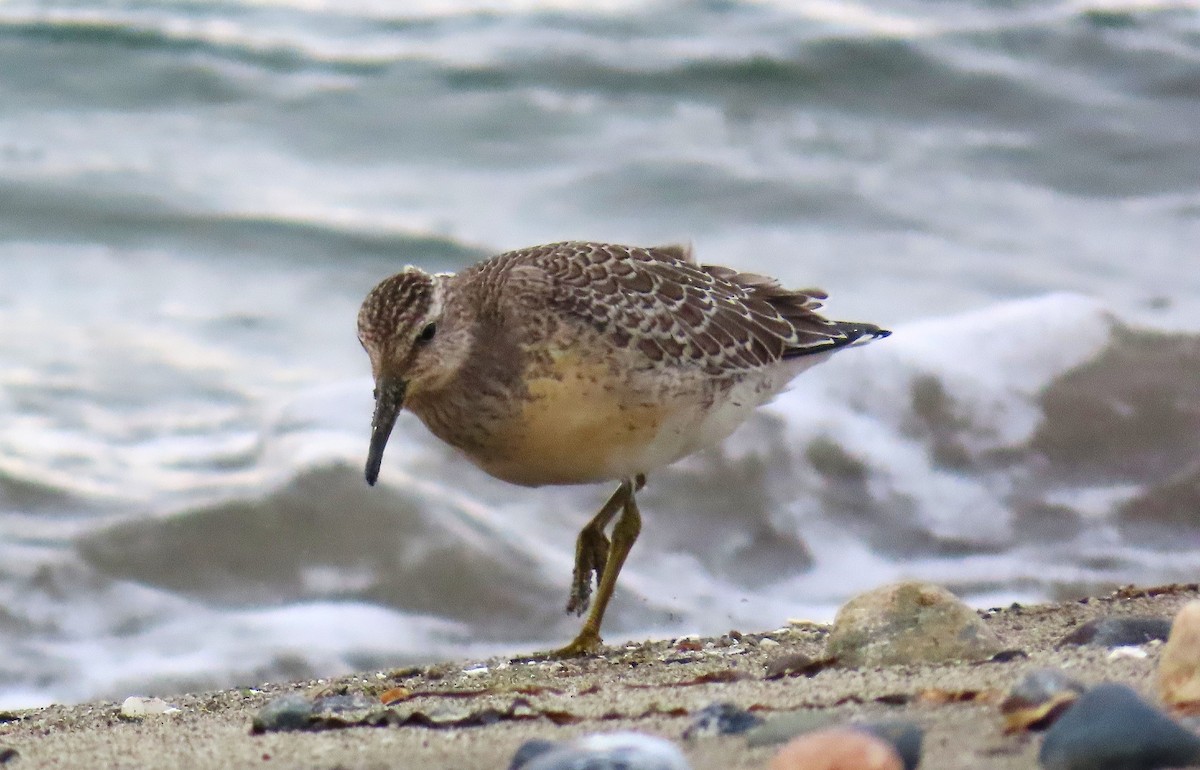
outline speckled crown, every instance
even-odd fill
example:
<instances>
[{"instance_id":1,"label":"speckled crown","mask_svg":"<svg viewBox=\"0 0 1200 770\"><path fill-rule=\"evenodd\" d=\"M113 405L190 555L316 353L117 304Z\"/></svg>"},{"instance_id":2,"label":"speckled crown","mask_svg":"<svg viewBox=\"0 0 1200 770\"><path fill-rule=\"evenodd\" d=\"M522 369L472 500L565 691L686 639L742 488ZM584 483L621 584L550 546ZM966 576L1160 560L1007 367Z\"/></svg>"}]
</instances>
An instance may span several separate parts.
<instances>
[{"instance_id":1,"label":"speckled crown","mask_svg":"<svg viewBox=\"0 0 1200 770\"><path fill-rule=\"evenodd\" d=\"M383 280L369 292L360 308L357 321L359 337L363 344L376 344L388 339L402 336L411 326L427 316L433 302L433 279L431 275L410 265L402 271Z\"/></svg>"}]
</instances>

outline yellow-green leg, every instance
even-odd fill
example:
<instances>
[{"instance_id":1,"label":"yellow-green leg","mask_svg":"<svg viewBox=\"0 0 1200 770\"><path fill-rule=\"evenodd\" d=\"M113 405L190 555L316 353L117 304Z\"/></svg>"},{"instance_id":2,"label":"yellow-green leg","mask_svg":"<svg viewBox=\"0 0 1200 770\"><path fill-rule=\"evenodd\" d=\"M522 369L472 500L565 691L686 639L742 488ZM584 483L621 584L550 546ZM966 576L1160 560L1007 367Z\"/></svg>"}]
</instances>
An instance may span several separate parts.
<instances>
[{"instance_id":1,"label":"yellow-green leg","mask_svg":"<svg viewBox=\"0 0 1200 770\"><path fill-rule=\"evenodd\" d=\"M623 511L613 528L611 543L603 563L594 601L579 633L571 643L551 654L555 657L575 657L596 652L601 643L600 629L604 613L614 591L619 573L641 529L641 517L635 501L635 494L645 483L644 476L639 475L636 479L624 481L600 513L584 529L590 529L610 505L614 505L614 511L607 514L610 519L615 512L615 501L619 500ZM585 538L581 531L580 542ZM577 555L577 571L579 566Z\"/></svg>"},{"instance_id":2,"label":"yellow-green leg","mask_svg":"<svg viewBox=\"0 0 1200 770\"><path fill-rule=\"evenodd\" d=\"M591 521L580 531L576 544L576 553L572 584L566 611L581 616L588 608L592 587L593 574L598 584L604 571L611 544L604 531L611 519L624 505L629 492L627 484L622 483Z\"/></svg>"}]
</instances>

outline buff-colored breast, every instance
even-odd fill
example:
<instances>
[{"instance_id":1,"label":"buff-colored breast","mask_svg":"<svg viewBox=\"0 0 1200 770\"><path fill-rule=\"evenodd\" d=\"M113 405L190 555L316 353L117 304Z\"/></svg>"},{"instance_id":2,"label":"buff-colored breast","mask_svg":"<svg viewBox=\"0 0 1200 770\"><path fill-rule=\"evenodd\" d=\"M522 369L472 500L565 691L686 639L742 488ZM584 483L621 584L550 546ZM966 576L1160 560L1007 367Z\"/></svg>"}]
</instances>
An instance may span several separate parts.
<instances>
[{"instance_id":1,"label":"buff-colored breast","mask_svg":"<svg viewBox=\"0 0 1200 770\"><path fill-rule=\"evenodd\" d=\"M547 363L528 370L521 406L491 435L486 448L471 458L482 468L498 478L523 485L576 484L621 478L649 469L638 467L648 448L654 447L669 416L669 406L644 394L617 375L607 363L583 359L574 353L560 352Z\"/></svg>"}]
</instances>

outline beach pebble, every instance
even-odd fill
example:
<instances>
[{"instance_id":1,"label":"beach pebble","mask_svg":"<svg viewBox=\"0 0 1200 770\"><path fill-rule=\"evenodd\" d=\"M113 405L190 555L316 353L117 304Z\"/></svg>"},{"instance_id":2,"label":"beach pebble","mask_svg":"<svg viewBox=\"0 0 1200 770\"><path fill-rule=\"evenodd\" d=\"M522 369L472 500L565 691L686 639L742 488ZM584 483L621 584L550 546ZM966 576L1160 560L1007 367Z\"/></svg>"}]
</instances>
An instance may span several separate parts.
<instances>
[{"instance_id":1,"label":"beach pebble","mask_svg":"<svg viewBox=\"0 0 1200 770\"><path fill-rule=\"evenodd\" d=\"M318 713L330 715L335 715L367 709L380 707L380 700L358 693L322 695L311 700L314 713Z\"/></svg>"},{"instance_id":2,"label":"beach pebble","mask_svg":"<svg viewBox=\"0 0 1200 770\"><path fill-rule=\"evenodd\" d=\"M590 734L572 742L541 750L539 746L532 751L533 755L525 765L516 764L516 756L509 770L691 770L686 758L676 745L662 738L633 732ZM525 744L518 752L527 748Z\"/></svg>"},{"instance_id":3,"label":"beach pebble","mask_svg":"<svg viewBox=\"0 0 1200 770\"><path fill-rule=\"evenodd\" d=\"M775 656L766 662L764 672L764 679L776 679L795 674L806 673L814 668L819 668L820 662L805 654L797 652Z\"/></svg>"},{"instance_id":4,"label":"beach pebble","mask_svg":"<svg viewBox=\"0 0 1200 770\"><path fill-rule=\"evenodd\" d=\"M742 734L763 723L763 719L732 703L718 702L709 705L698 712L691 723L683 732L683 739L690 740L698 737L719 735Z\"/></svg>"},{"instance_id":5,"label":"beach pebble","mask_svg":"<svg viewBox=\"0 0 1200 770\"><path fill-rule=\"evenodd\" d=\"M532 739L524 743L518 748L511 761L508 770L523 770L531 761L540 756L558 748L562 745L554 741L539 739Z\"/></svg>"},{"instance_id":6,"label":"beach pebble","mask_svg":"<svg viewBox=\"0 0 1200 770\"><path fill-rule=\"evenodd\" d=\"M762 724L750 730L746 737L748 747L752 748L784 743L799 735L831 726L832 718L823 712L808 710L791 711L769 716Z\"/></svg>"},{"instance_id":7,"label":"beach pebble","mask_svg":"<svg viewBox=\"0 0 1200 770\"><path fill-rule=\"evenodd\" d=\"M747 733L747 744L748 748L784 743L801 735L833 727L829 715L811 711L802 710L771 717ZM869 723L839 725L836 729L856 730L867 733L890 744L901 760L905 770L914 770L920 761L924 731L914 723L897 720Z\"/></svg>"},{"instance_id":8,"label":"beach pebble","mask_svg":"<svg viewBox=\"0 0 1200 770\"><path fill-rule=\"evenodd\" d=\"M1022 649L1010 649L1002 650L991 657L988 662L997 663L1006 663L1029 658L1029 654Z\"/></svg>"},{"instance_id":9,"label":"beach pebble","mask_svg":"<svg viewBox=\"0 0 1200 770\"><path fill-rule=\"evenodd\" d=\"M854 729L864 731L889 743L900 758L906 770L915 770L920 762L924 733L921 727L911 722L897 720L881 722L850 725Z\"/></svg>"},{"instance_id":10,"label":"beach pebble","mask_svg":"<svg viewBox=\"0 0 1200 770\"><path fill-rule=\"evenodd\" d=\"M1010 732L1021 730L1042 730L1050 725L1077 700L1086 689L1084 685L1058 669L1038 669L1029 672L1013 686L1000 706L1000 710L1004 716L1006 729Z\"/></svg>"},{"instance_id":11,"label":"beach pebble","mask_svg":"<svg viewBox=\"0 0 1200 770\"><path fill-rule=\"evenodd\" d=\"M0 746L0 764L7 764L19 758L19 752L13 748L4 746Z\"/></svg>"},{"instance_id":12,"label":"beach pebble","mask_svg":"<svg viewBox=\"0 0 1200 770\"><path fill-rule=\"evenodd\" d=\"M827 643L826 654L847 666L871 666L966 660L986 660L1004 648L1002 643L971 608L945 589L932 584L917 582L901 582L855 596L838 611Z\"/></svg>"},{"instance_id":13,"label":"beach pebble","mask_svg":"<svg viewBox=\"0 0 1200 770\"><path fill-rule=\"evenodd\" d=\"M1077 645L1088 645L1101 646L1110 648L1145 644L1152 641L1167 639L1171 626L1170 620L1158 617L1136 616L1102 618L1086 622L1069 633L1059 641L1058 646Z\"/></svg>"},{"instance_id":14,"label":"beach pebble","mask_svg":"<svg viewBox=\"0 0 1200 770\"><path fill-rule=\"evenodd\" d=\"M1146 770L1183 767L1200 761L1200 738L1139 698L1131 688L1117 684L1103 684L1090 689L1047 730L1039 755L1040 764L1048 770Z\"/></svg>"},{"instance_id":15,"label":"beach pebble","mask_svg":"<svg viewBox=\"0 0 1200 770\"><path fill-rule=\"evenodd\" d=\"M1175 617L1169 636L1158 663L1158 687L1161 698L1168 704L1193 710L1200 706L1200 601L1192 601L1185 605Z\"/></svg>"},{"instance_id":16,"label":"beach pebble","mask_svg":"<svg viewBox=\"0 0 1200 770\"><path fill-rule=\"evenodd\" d=\"M773 757L768 766L769 770L903 770L905 764L888 742L859 729L841 727L812 732L795 738L787 744Z\"/></svg>"},{"instance_id":17,"label":"beach pebble","mask_svg":"<svg viewBox=\"0 0 1200 770\"><path fill-rule=\"evenodd\" d=\"M120 711L120 716L127 719L140 719L145 717L175 713L181 710L163 699L138 696L130 696L123 701Z\"/></svg>"},{"instance_id":18,"label":"beach pebble","mask_svg":"<svg viewBox=\"0 0 1200 770\"><path fill-rule=\"evenodd\" d=\"M363 722L382 708L379 699L369 697L360 693L334 694L321 696L312 700L311 705L312 717L317 720L336 721L347 723Z\"/></svg>"},{"instance_id":19,"label":"beach pebble","mask_svg":"<svg viewBox=\"0 0 1200 770\"><path fill-rule=\"evenodd\" d=\"M265 705L255 716L252 721L252 732L257 733L281 731L306 730L312 725L314 718L313 703L303 695L289 694L274 699Z\"/></svg>"}]
</instances>

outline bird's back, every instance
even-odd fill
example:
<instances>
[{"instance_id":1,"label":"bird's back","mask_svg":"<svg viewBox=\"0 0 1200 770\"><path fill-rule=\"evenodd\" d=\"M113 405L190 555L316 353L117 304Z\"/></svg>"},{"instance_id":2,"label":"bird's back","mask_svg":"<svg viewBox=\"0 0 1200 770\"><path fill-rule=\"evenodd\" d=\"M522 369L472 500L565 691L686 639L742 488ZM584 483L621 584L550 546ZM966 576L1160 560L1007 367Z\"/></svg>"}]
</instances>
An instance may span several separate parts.
<instances>
[{"instance_id":1,"label":"bird's back","mask_svg":"<svg viewBox=\"0 0 1200 770\"><path fill-rule=\"evenodd\" d=\"M687 249L677 246L643 248L586 242L564 242L508 252L488 260L461 274L462 281L477 285L476 294L494 305L516 306L519 314L539 308L562 322L595 330L616 348L635 350L647 365L703 371L709 377L735 376L786 359L837 349L864 337L884 336L888 333L871 324L829 321L817 312L827 295L816 289L786 290L773 278L694 262ZM542 316L524 321L542 322Z\"/></svg>"}]
</instances>

